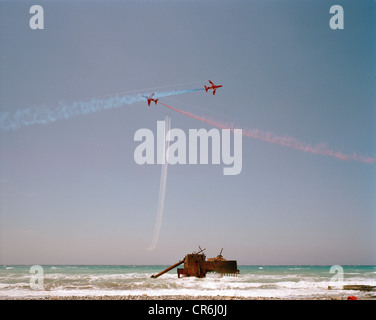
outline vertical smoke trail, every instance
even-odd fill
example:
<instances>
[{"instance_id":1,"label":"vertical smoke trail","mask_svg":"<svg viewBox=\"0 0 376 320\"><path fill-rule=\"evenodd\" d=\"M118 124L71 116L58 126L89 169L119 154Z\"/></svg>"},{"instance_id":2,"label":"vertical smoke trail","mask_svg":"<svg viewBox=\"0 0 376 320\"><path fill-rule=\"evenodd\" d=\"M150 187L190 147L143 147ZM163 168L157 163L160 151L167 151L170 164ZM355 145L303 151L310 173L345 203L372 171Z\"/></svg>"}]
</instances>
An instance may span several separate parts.
<instances>
[{"instance_id":1,"label":"vertical smoke trail","mask_svg":"<svg viewBox=\"0 0 376 320\"><path fill-rule=\"evenodd\" d=\"M159 235L163 213L164 207L165 193L166 187L167 173L168 161L164 161L161 167L160 189L159 194L157 212L155 225L154 232L151 244L146 250L153 250L156 246ZM166 115L165 120L164 148L163 153L164 157L166 154L166 150L168 150L169 144L169 137L166 136L169 134L171 122L171 119L169 115Z\"/></svg>"},{"instance_id":2,"label":"vertical smoke trail","mask_svg":"<svg viewBox=\"0 0 376 320\"><path fill-rule=\"evenodd\" d=\"M355 153L347 154L340 151L336 151L323 144L312 145L298 140L292 137L286 136L279 136L270 132L266 132L256 129L243 129L241 133L245 136L262 141L286 147L292 148L292 149L313 154L332 157L342 161L356 161L364 163L372 164L376 161L374 157L362 156ZM170 106L160 102L157 102L168 108L192 118L221 129L234 129L233 125L229 126L207 118L202 116L198 116L189 112L181 110L175 107Z\"/></svg>"}]
</instances>

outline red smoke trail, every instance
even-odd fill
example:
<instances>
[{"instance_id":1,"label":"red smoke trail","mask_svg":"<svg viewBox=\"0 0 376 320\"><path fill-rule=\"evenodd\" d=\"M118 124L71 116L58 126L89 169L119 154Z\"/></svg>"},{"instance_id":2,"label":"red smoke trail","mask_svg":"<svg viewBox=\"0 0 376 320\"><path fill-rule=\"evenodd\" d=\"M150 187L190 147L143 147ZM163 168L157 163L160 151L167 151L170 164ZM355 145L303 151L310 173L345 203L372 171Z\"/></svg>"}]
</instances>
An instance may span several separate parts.
<instances>
[{"instance_id":1,"label":"red smoke trail","mask_svg":"<svg viewBox=\"0 0 376 320\"><path fill-rule=\"evenodd\" d=\"M324 144L311 145L288 136L278 136L270 132L266 132L256 129L242 129L243 136L251 137L251 138L270 143L277 144L281 146L292 148L292 149L310 153L333 157L342 161L356 161L364 163L372 164L375 162L375 158L357 155L356 153L349 154L345 154L340 151L334 151ZM165 104L159 101L158 103L172 110L205 123L221 129L236 129L233 125L229 126L207 118L202 116L198 116L191 113Z\"/></svg>"}]
</instances>

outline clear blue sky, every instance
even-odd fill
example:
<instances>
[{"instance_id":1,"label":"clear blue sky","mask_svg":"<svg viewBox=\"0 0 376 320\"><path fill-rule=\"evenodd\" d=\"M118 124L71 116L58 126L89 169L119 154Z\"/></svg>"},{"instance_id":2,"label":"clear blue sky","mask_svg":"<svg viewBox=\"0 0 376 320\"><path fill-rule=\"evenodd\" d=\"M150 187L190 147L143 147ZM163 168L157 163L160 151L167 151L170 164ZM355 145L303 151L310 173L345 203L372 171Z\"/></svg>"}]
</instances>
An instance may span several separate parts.
<instances>
[{"instance_id":1,"label":"clear blue sky","mask_svg":"<svg viewBox=\"0 0 376 320\"><path fill-rule=\"evenodd\" d=\"M157 246L153 251L145 251L152 239L159 191L160 165L136 165L133 156L135 146L133 135L139 128L148 128L156 132L157 121L171 114L171 126L186 131L195 128L211 129L208 125L169 110L160 105L149 109L144 102L41 125L34 125L0 133L0 264L170 264L200 246L206 247L208 256L214 256L224 247L224 257L235 259L241 264L376 264L376 165L352 161L345 162L243 137L243 170L239 176L222 176L223 165L175 165L168 168L164 216ZM209 79L224 86L214 96L201 91L160 99L165 103L193 113L221 121L289 136L311 144L325 143L332 149L376 157L376 127L375 96L376 74L376 6L374 1L261 1L38 1L45 13L45 30L30 30L29 25L31 1L0 1L0 112L14 112L30 107L53 107L62 102L84 101L100 96L170 85L170 89L201 88ZM329 29L329 7L341 3L345 13L345 30Z\"/></svg>"}]
</instances>

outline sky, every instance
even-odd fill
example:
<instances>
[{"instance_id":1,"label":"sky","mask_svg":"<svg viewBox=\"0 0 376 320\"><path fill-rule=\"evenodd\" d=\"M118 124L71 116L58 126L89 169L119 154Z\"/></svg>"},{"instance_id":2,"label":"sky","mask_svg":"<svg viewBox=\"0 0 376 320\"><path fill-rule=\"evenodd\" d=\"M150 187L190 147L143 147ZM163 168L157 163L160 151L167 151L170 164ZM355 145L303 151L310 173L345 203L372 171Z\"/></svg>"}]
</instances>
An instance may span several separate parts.
<instances>
[{"instance_id":1,"label":"sky","mask_svg":"<svg viewBox=\"0 0 376 320\"><path fill-rule=\"evenodd\" d=\"M142 100L48 122L0 130L0 264L173 264L200 246L206 248L207 257L216 256L223 247L223 257L237 260L239 265L300 264L325 265L376 264L376 163L348 160L298 150L246 136L242 136L242 172L237 175L223 175L223 164L177 164L168 166L162 222L155 250L146 250L152 241L157 212L161 171L161 164L136 164L134 157L135 148L141 143L134 140L135 131L145 128L157 133L157 123L170 114L172 127L183 130L187 136L190 129L212 129L211 125L157 104L150 107ZM44 10L44 30L32 30L29 26L31 1L0 1L0 114L12 117L22 110L55 110L59 106L70 106L125 95L133 97L138 94L203 88L209 79L224 86L213 95L202 90L161 97L160 102L198 116L238 128L268 132L279 137L290 137L311 146L324 144L333 151L376 158L376 66L375 25L376 5L374 1L306 1L278 0L232 1L158 1L38 1ZM340 4L344 10L344 29L332 30L329 25L331 5Z\"/></svg>"}]
</instances>

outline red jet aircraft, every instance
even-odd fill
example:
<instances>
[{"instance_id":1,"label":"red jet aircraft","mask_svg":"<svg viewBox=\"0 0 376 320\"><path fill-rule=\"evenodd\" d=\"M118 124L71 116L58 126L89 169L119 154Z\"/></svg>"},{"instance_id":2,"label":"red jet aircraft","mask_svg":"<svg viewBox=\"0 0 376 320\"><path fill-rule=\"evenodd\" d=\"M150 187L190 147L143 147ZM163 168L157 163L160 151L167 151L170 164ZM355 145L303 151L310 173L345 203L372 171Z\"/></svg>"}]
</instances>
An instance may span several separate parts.
<instances>
[{"instance_id":1,"label":"red jet aircraft","mask_svg":"<svg viewBox=\"0 0 376 320\"><path fill-rule=\"evenodd\" d=\"M157 99L151 98L155 95L154 94L153 92L149 97L143 95L143 97L147 99L149 108L150 106L150 104L152 101L155 102L156 105L159 99Z\"/></svg>"},{"instance_id":2,"label":"red jet aircraft","mask_svg":"<svg viewBox=\"0 0 376 320\"><path fill-rule=\"evenodd\" d=\"M222 87L222 85L214 85L214 83L210 80L208 80L211 85L212 86L207 87L209 86L204 85L206 92L210 89L214 90L213 91L213 95L215 95L216 89Z\"/></svg>"}]
</instances>

